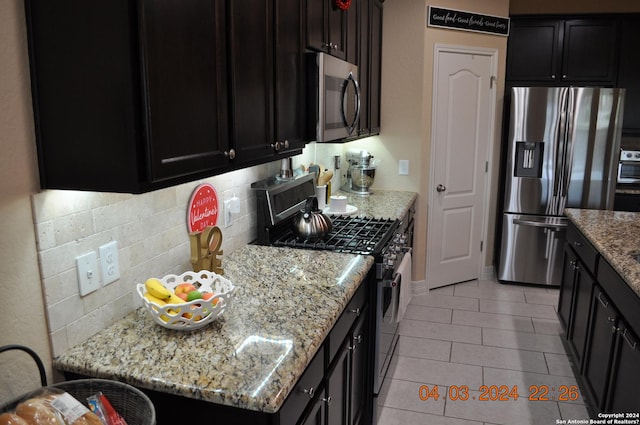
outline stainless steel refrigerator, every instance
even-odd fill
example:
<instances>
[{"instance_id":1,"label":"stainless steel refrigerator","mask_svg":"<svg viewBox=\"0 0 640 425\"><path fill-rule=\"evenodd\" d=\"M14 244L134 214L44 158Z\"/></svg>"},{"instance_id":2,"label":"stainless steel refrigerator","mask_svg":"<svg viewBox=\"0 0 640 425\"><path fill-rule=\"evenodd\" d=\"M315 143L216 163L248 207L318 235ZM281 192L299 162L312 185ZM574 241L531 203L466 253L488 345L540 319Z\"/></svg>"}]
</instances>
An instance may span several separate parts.
<instances>
[{"instance_id":1,"label":"stainless steel refrigerator","mask_svg":"<svg viewBox=\"0 0 640 425\"><path fill-rule=\"evenodd\" d=\"M568 87L516 87L511 89L509 125L506 156L501 241L498 268L499 281L551 285L559 285L561 280L563 249L566 236L567 219L563 216L564 208L613 209L623 112L624 89Z\"/></svg>"}]
</instances>

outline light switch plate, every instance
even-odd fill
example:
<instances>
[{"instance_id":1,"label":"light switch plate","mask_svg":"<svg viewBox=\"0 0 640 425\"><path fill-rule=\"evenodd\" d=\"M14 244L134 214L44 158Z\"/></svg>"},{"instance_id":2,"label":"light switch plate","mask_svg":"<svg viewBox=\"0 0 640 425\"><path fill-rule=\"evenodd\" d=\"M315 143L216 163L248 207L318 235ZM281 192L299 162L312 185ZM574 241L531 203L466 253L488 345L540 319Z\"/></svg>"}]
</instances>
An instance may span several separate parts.
<instances>
[{"instance_id":1,"label":"light switch plate","mask_svg":"<svg viewBox=\"0 0 640 425\"><path fill-rule=\"evenodd\" d=\"M119 261L117 245L117 241L113 241L103 245L99 249L103 283L105 285L114 282L120 278Z\"/></svg>"},{"instance_id":2,"label":"light switch plate","mask_svg":"<svg viewBox=\"0 0 640 425\"><path fill-rule=\"evenodd\" d=\"M399 175L409 175L409 160L399 160Z\"/></svg>"},{"instance_id":3,"label":"light switch plate","mask_svg":"<svg viewBox=\"0 0 640 425\"><path fill-rule=\"evenodd\" d=\"M231 200L225 200L223 204L224 204L223 214L224 218L223 223L224 221L224 226L225 228L231 226L232 222L232 204Z\"/></svg>"},{"instance_id":4,"label":"light switch plate","mask_svg":"<svg viewBox=\"0 0 640 425\"><path fill-rule=\"evenodd\" d=\"M76 258L77 270L80 295L84 296L100 288L100 285L98 269L96 252L93 251Z\"/></svg>"}]
</instances>

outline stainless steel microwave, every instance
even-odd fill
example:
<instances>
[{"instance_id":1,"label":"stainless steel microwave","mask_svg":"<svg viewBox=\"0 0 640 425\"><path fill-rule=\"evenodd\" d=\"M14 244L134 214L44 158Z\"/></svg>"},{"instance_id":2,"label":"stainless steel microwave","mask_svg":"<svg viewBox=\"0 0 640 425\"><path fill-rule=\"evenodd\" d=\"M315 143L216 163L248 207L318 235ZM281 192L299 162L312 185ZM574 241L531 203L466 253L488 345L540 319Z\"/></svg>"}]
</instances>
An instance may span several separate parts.
<instances>
[{"instance_id":1,"label":"stainless steel microwave","mask_svg":"<svg viewBox=\"0 0 640 425\"><path fill-rule=\"evenodd\" d=\"M335 141L346 138L357 132L361 106L360 89L358 81L358 67L355 65L324 53L310 54L310 60L313 84L311 88L312 94L311 99L316 104L311 107L316 110L316 141L321 142Z\"/></svg>"}]
</instances>

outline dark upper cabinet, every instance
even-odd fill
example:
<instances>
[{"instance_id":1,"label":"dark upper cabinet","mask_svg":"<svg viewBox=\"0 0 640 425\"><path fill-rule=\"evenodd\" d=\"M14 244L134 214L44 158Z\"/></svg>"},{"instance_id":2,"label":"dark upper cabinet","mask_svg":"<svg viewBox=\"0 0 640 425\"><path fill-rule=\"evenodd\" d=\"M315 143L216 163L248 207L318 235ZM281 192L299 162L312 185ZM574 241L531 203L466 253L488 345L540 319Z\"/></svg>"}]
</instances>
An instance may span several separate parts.
<instances>
[{"instance_id":1,"label":"dark upper cabinet","mask_svg":"<svg viewBox=\"0 0 640 425\"><path fill-rule=\"evenodd\" d=\"M294 0L245 0L228 2L229 15L230 89L231 142L235 151L235 162L239 164L261 162L266 157L276 159L276 155L302 148L305 142L304 69L301 24L301 2Z\"/></svg>"},{"instance_id":2,"label":"dark upper cabinet","mask_svg":"<svg viewBox=\"0 0 640 425\"><path fill-rule=\"evenodd\" d=\"M532 81L555 82L557 78L559 50L562 44L562 30L561 21L532 19L520 20L516 18L512 18L507 48L507 79L513 81Z\"/></svg>"},{"instance_id":3,"label":"dark upper cabinet","mask_svg":"<svg viewBox=\"0 0 640 425\"><path fill-rule=\"evenodd\" d=\"M564 34L561 75L561 81L582 82L601 82L605 84L615 85L618 53L618 24L616 19L600 19L596 20L584 19L577 19L564 22Z\"/></svg>"},{"instance_id":4,"label":"dark upper cabinet","mask_svg":"<svg viewBox=\"0 0 640 425\"><path fill-rule=\"evenodd\" d=\"M53 2L29 0L26 5L33 102L41 184L42 188L71 189L139 193L213 174L227 165L228 132L226 110L226 65L224 19L224 3L212 0L196 0L186 5L175 0L163 2L114 0L83 2L64 0Z\"/></svg>"},{"instance_id":5,"label":"dark upper cabinet","mask_svg":"<svg viewBox=\"0 0 640 425\"><path fill-rule=\"evenodd\" d=\"M356 14L355 8L351 7L346 11L337 7L335 0L306 0L306 39L307 47L314 50L325 52L345 60L347 59L348 35L349 14Z\"/></svg>"},{"instance_id":6,"label":"dark upper cabinet","mask_svg":"<svg viewBox=\"0 0 640 425\"><path fill-rule=\"evenodd\" d=\"M624 116L623 117L623 134L627 134L636 136L640 136L640 56L638 53L640 50L640 16L635 16L624 19L622 23L621 40L621 47L618 80L618 87L626 88Z\"/></svg>"},{"instance_id":7,"label":"dark upper cabinet","mask_svg":"<svg viewBox=\"0 0 640 425\"><path fill-rule=\"evenodd\" d=\"M368 136L370 132L369 123L369 74L371 55L371 43L370 30L371 26L370 22L371 12L370 14L372 0L359 0L358 7L359 7L358 34L359 45L358 56L358 75L361 93L361 112L358 127L358 135L362 137Z\"/></svg>"},{"instance_id":8,"label":"dark upper cabinet","mask_svg":"<svg viewBox=\"0 0 640 425\"><path fill-rule=\"evenodd\" d=\"M370 65L369 78L369 126L371 135L380 134L381 90L382 46L383 10L383 3L377 0L372 0L370 12L371 12L371 18L370 22L371 28Z\"/></svg>"},{"instance_id":9,"label":"dark upper cabinet","mask_svg":"<svg viewBox=\"0 0 640 425\"><path fill-rule=\"evenodd\" d=\"M226 93L224 14L224 6L221 1L199 0L190 2L187 8L181 0L172 0L160 2L145 0L141 4L141 32L145 88L143 92L146 129L147 148L150 159L150 177L153 182L178 176L213 170L227 164L225 152L228 148Z\"/></svg>"},{"instance_id":10,"label":"dark upper cabinet","mask_svg":"<svg viewBox=\"0 0 640 425\"><path fill-rule=\"evenodd\" d=\"M615 86L618 54L618 21L614 19L582 19L518 18L512 18L507 54L507 80L514 82L557 84L581 83L590 85L597 84L611 86Z\"/></svg>"}]
</instances>

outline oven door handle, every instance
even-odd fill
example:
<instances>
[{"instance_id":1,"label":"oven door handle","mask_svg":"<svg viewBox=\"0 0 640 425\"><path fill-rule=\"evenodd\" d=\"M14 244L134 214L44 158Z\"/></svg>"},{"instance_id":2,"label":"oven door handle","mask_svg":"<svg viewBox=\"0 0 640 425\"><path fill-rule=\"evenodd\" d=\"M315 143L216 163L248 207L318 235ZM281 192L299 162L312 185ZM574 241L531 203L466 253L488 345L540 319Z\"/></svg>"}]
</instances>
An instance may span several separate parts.
<instances>
[{"instance_id":1,"label":"oven door handle","mask_svg":"<svg viewBox=\"0 0 640 425\"><path fill-rule=\"evenodd\" d=\"M391 308L391 313L388 318L383 317L383 323L392 323L396 322L398 312L399 296L398 296L400 288L401 283L402 275L396 273L393 277L393 279L385 282L383 286L392 288L392 296L390 308Z\"/></svg>"}]
</instances>

